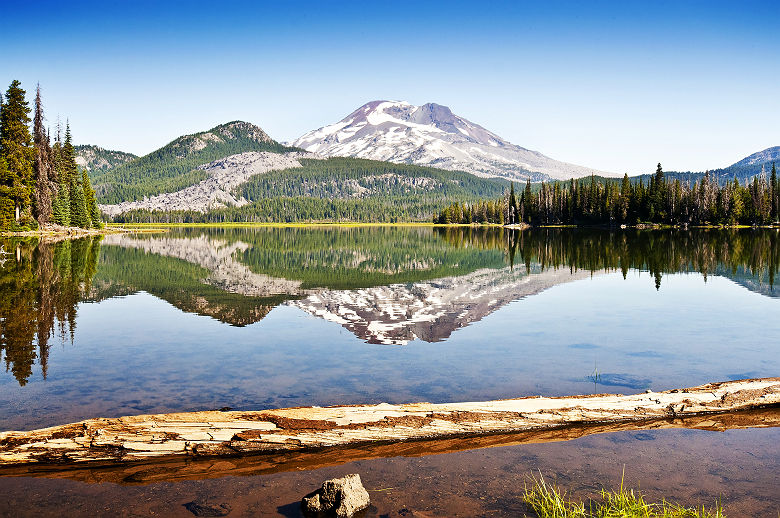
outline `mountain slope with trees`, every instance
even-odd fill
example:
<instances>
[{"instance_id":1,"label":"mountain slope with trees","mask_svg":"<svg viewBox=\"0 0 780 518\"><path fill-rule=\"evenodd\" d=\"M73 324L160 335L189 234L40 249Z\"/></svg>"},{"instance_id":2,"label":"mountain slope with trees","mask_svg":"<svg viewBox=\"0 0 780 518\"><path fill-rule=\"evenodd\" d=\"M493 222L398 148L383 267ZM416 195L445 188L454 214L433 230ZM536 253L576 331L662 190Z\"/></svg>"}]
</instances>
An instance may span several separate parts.
<instances>
[{"instance_id":1,"label":"mountain slope with trees","mask_svg":"<svg viewBox=\"0 0 780 518\"><path fill-rule=\"evenodd\" d=\"M75 145L76 162L78 166L94 174L107 171L139 158L137 155L120 151L108 150L96 145Z\"/></svg>"},{"instance_id":2,"label":"mountain slope with trees","mask_svg":"<svg viewBox=\"0 0 780 518\"><path fill-rule=\"evenodd\" d=\"M296 150L278 143L270 137L260 128L247 122L233 121L213 128L207 131L180 137L158 150L114 168L103 171L91 171L91 177L99 201L108 205L126 201L140 200L147 196L176 191L197 184L209 175L198 166L235 154L250 151L266 151L281 153Z\"/></svg>"},{"instance_id":3,"label":"mountain slope with trees","mask_svg":"<svg viewBox=\"0 0 780 518\"><path fill-rule=\"evenodd\" d=\"M411 165L350 158L336 157L325 160L301 158L301 167L271 171L256 175L234 190L234 196L249 202L240 206L218 208L205 213L192 210L171 212L140 210L129 211L114 217L115 222L229 222L233 221L266 222L327 221L384 222L409 221L429 221L431 216L453 199L467 203L483 198L500 196L510 185L507 181L500 179L479 178L468 173Z\"/></svg>"},{"instance_id":4,"label":"mountain slope with trees","mask_svg":"<svg viewBox=\"0 0 780 518\"><path fill-rule=\"evenodd\" d=\"M780 146L775 146L752 154L729 166L704 172L683 172L673 171L664 173L669 180L678 179L682 182L700 182L707 173L710 179L722 186L736 178L743 184L762 174L769 175L771 171L773 164L780 163ZM641 179L647 182L652 175L646 174L635 178L636 180Z\"/></svg>"}]
</instances>

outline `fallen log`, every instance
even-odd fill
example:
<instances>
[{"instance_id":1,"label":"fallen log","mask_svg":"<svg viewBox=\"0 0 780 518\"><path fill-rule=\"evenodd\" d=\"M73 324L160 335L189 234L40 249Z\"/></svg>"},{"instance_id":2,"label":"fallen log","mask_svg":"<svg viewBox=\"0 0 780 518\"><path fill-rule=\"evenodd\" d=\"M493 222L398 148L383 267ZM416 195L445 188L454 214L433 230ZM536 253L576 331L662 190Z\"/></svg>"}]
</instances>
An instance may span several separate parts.
<instances>
[{"instance_id":1,"label":"fallen log","mask_svg":"<svg viewBox=\"0 0 780 518\"><path fill-rule=\"evenodd\" d=\"M307 457L320 458L321 465L377 456L438 453L476 447L570 439L594 433L622 430L683 426L711 429L729 428L728 413L780 405L780 377L707 384L693 388L629 395L603 395L550 398L536 397L494 401L460 403L311 407L256 411L213 411L91 419L77 423L31 431L0 433L0 475L47 474L75 469L96 476L92 466L119 466L125 482L135 473L137 483L178 472L198 458L262 456L248 462L248 470L269 472L277 465L308 464ZM736 418L734 426L777 426L780 420L775 410L756 418ZM214 471L202 465L172 478L214 476ZM143 474L129 465L157 463L162 467ZM224 464L216 472L232 469Z\"/></svg>"},{"instance_id":2,"label":"fallen log","mask_svg":"<svg viewBox=\"0 0 780 518\"><path fill-rule=\"evenodd\" d=\"M75 464L53 465L30 463L0 467L0 476L40 477L73 480L86 483L114 483L126 485L139 485L166 481L198 480L228 476L256 476L291 471L312 470L362 460L393 457L416 457L493 447L568 441L595 434L631 431L682 428L715 431L746 428L780 427L780 406L767 408L746 410L715 414L600 424L577 424L518 432L460 436L392 442L383 441L328 448L274 452L259 455L215 457L163 457L135 462L82 462Z\"/></svg>"}]
</instances>

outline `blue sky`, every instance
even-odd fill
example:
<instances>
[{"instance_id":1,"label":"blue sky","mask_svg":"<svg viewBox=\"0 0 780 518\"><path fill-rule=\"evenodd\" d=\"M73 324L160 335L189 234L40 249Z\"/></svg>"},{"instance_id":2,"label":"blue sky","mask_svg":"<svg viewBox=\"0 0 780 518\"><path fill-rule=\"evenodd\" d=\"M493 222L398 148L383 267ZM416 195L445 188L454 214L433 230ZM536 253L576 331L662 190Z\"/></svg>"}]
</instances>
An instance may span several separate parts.
<instances>
[{"instance_id":1,"label":"blue sky","mask_svg":"<svg viewBox=\"0 0 780 518\"><path fill-rule=\"evenodd\" d=\"M513 142L561 160L615 172L650 172L660 160L666 170L699 170L729 165L748 154L780 143L780 5L776 2L595 2L591 3L457 2L279 2L41 2L3 6L0 22L0 84L4 90L12 79L19 79L32 94L36 81L41 83L48 122L53 126L58 115L70 120L76 142L145 154L179 136L238 119L256 123L278 140L291 140L312 129L335 122L365 102L376 99L405 100L415 104L437 102Z\"/></svg>"}]
</instances>

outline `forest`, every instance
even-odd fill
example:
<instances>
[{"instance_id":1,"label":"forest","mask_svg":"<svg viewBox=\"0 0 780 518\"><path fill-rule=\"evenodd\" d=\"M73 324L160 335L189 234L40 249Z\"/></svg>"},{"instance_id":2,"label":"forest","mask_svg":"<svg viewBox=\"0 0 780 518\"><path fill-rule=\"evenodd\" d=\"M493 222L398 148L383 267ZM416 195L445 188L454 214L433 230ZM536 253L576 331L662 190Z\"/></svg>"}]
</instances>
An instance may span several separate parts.
<instances>
[{"instance_id":1,"label":"forest","mask_svg":"<svg viewBox=\"0 0 780 518\"><path fill-rule=\"evenodd\" d=\"M504 180L479 178L467 173L406 164L400 164L351 158L330 158L326 160L301 159L302 167L270 172L255 176L245 184L237 188L234 194L250 201L249 205L214 209L205 214L196 211L154 212L146 210L129 211L113 218L117 223L146 222L202 223L253 222L341 221L373 223L380 222L427 221L452 199L468 203L486 197L499 197L509 184Z\"/></svg>"},{"instance_id":2,"label":"forest","mask_svg":"<svg viewBox=\"0 0 780 518\"><path fill-rule=\"evenodd\" d=\"M100 213L98 209L95 194L86 171L79 170L76 162L70 126L66 124L64 142L59 122L57 126L54 144L51 144L50 132L44 128L44 117L40 85L36 90L34 116L31 122L29 104L19 81L15 80L11 83L4 96L0 95L0 230L20 231L36 229L40 226L53 223L63 226L72 226L86 228L102 226ZM32 121L32 134L29 126Z\"/></svg>"},{"instance_id":3,"label":"forest","mask_svg":"<svg viewBox=\"0 0 780 518\"><path fill-rule=\"evenodd\" d=\"M700 181L685 182L677 178L667 181L660 163L647 185L642 178L633 183L626 174L622 181L586 179L541 184L533 190L529 181L518 197L513 184L508 193L499 199L478 201L470 204L451 203L434 218L435 222L443 224L462 223L480 223L546 225L625 225L662 224L679 226L738 225L769 225L778 221L780 206L780 191L775 164L772 165L770 178L760 174L742 183L737 178L722 185L705 174Z\"/></svg>"}]
</instances>

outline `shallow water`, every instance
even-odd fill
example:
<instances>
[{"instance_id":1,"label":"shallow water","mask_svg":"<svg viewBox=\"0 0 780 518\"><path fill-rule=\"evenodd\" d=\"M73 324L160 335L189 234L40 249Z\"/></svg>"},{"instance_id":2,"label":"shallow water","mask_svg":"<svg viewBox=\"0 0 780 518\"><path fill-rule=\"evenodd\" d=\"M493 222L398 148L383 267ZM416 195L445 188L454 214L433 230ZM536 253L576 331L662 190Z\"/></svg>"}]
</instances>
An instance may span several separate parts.
<instances>
[{"instance_id":1,"label":"shallow water","mask_svg":"<svg viewBox=\"0 0 780 518\"><path fill-rule=\"evenodd\" d=\"M422 401L443 402L600 392L631 393L696 385L712 381L780 375L780 307L773 281L780 265L780 239L775 231L673 232L669 231L620 232L569 230L509 232L497 229L333 228L176 229L163 234L121 236L52 245L7 241L0 287L5 373L0 373L0 429L30 429L93 417L223 408L256 409L310 405ZM613 483L626 463L628 478L649 492L694 503L718 497L765 512L776 507L778 445L776 429L730 431L724 434L696 431L623 432L553 445L524 445L414 459L371 460L305 473L146 486L142 489L25 479L0 479L11 503L22 486L44 494L51 486L86 508L72 507L74 514L105 504L106 515L118 512L107 495L116 493L149 500L148 508L135 502L119 514L180 511L179 496L211 491L235 503L233 515L261 506L270 516L311 489L305 486L330 474L357 470L376 485L409 487L376 493L378 514L397 513L406 505L417 514L505 515L517 512L522 478L538 468L583 495L597 482ZM247 485L259 499L228 497L230 483ZM61 510L62 497L50 502Z\"/></svg>"}]
</instances>

